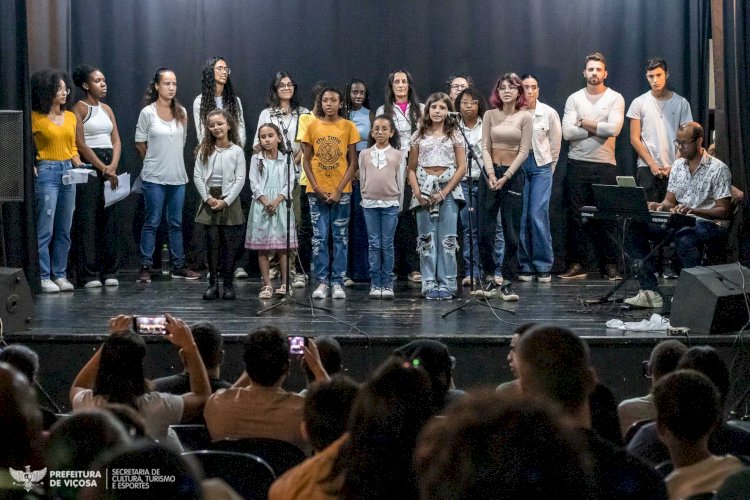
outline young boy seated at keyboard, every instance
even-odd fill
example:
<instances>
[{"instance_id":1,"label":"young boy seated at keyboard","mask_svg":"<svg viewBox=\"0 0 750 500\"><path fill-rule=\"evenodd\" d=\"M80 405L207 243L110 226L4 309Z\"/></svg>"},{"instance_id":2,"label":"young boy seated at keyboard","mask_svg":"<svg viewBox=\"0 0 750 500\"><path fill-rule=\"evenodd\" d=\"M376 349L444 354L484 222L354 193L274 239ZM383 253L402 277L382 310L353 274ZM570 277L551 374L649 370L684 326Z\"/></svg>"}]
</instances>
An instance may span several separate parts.
<instances>
[{"instance_id":1,"label":"young boy seated at keyboard","mask_svg":"<svg viewBox=\"0 0 750 500\"><path fill-rule=\"evenodd\" d=\"M660 225L633 222L627 231L628 254L633 259L643 260L650 251L650 242L658 243L673 233L678 260L683 269L700 265L705 242L726 239L729 222L731 197L731 174L727 165L707 153L703 147L704 133L702 126L694 121L681 125L674 143L681 157L674 162L670 173L666 196L662 202L649 202L649 209L696 216L696 225L677 229L665 228ZM625 299L625 303L635 307L650 308L662 308L663 302L658 290L654 257L642 262L637 277L641 288L636 296Z\"/></svg>"}]
</instances>

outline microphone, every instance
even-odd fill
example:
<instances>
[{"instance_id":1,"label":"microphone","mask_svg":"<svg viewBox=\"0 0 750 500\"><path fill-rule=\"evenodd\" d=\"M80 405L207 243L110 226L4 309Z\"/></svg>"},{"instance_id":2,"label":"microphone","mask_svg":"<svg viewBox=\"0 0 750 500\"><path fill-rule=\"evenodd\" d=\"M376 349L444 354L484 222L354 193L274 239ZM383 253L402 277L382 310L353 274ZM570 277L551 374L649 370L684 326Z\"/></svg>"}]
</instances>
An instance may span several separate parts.
<instances>
[{"instance_id":1,"label":"microphone","mask_svg":"<svg viewBox=\"0 0 750 500\"><path fill-rule=\"evenodd\" d=\"M459 120L463 117L462 116L460 112L450 111L448 112L448 116L457 120Z\"/></svg>"},{"instance_id":2,"label":"microphone","mask_svg":"<svg viewBox=\"0 0 750 500\"><path fill-rule=\"evenodd\" d=\"M284 114L283 110L279 109L274 109L274 110L271 116L273 117L280 118L284 116Z\"/></svg>"}]
</instances>

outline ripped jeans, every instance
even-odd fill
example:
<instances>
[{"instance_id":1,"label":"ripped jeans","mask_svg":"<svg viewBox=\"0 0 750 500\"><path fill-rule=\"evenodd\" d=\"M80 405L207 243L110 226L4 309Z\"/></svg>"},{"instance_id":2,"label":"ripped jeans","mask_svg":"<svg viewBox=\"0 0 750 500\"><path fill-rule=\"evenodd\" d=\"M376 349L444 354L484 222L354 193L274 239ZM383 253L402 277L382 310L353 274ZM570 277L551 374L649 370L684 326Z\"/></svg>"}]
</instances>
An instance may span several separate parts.
<instances>
[{"instance_id":1,"label":"ripped jeans","mask_svg":"<svg viewBox=\"0 0 750 500\"><path fill-rule=\"evenodd\" d=\"M62 178L72 166L70 160L60 161L51 161L43 160L38 162L35 183L35 204L40 276L41 280L50 279L65 278L69 251L71 246L71 228L75 206L76 189L74 184L62 184Z\"/></svg>"},{"instance_id":2,"label":"ripped jeans","mask_svg":"<svg viewBox=\"0 0 750 500\"><path fill-rule=\"evenodd\" d=\"M445 200L439 204L439 210L437 216L431 216L430 209L421 207L416 208L416 216L418 233L417 250L420 260L420 270L422 277L422 293L425 294L435 289L448 291L455 294L457 287L457 264L456 255L458 247L457 231L458 207L452 196L448 195Z\"/></svg>"},{"instance_id":3,"label":"ripped jeans","mask_svg":"<svg viewBox=\"0 0 750 500\"><path fill-rule=\"evenodd\" d=\"M307 193L310 209L310 217L313 230L312 243L312 263L314 268L311 273L319 284L337 283L343 286L344 277L347 269L348 255L348 230L350 211L350 193L342 193L338 203L329 205L320 200L315 193ZM328 240L329 232L332 236L333 242L333 259L329 266L329 251Z\"/></svg>"}]
</instances>

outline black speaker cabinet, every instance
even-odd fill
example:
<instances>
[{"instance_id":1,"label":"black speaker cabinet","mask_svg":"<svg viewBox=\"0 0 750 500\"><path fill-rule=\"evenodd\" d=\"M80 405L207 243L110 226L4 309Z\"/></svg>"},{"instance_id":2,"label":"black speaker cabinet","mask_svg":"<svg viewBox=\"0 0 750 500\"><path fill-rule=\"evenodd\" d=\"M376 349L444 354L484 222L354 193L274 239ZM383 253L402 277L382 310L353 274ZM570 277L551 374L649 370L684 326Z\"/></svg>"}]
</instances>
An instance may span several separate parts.
<instances>
[{"instance_id":1,"label":"black speaker cabinet","mask_svg":"<svg viewBox=\"0 0 750 500\"><path fill-rule=\"evenodd\" d=\"M750 290L750 269L735 263L723 265L683 269L678 279L671 306L670 322L672 327L688 327L691 334L726 334L738 332L748 321L748 311L745 294Z\"/></svg>"},{"instance_id":2,"label":"black speaker cabinet","mask_svg":"<svg viewBox=\"0 0 750 500\"><path fill-rule=\"evenodd\" d=\"M32 295L29 286L22 269L18 268L14 268L0 267L0 318L2 321L2 332L7 333L18 332L31 329L33 318L33 308Z\"/></svg>"},{"instance_id":3,"label":"black speaker cabinet","mask_svg":"<svg viewBox=\"0 0 750 500\"><path fill-rule=\"evenodd\" d=\"M24 202L24 152L23 129L23 115L21 111L7 110L0 110L0 202Z\"/></svg>"}]
</instances>

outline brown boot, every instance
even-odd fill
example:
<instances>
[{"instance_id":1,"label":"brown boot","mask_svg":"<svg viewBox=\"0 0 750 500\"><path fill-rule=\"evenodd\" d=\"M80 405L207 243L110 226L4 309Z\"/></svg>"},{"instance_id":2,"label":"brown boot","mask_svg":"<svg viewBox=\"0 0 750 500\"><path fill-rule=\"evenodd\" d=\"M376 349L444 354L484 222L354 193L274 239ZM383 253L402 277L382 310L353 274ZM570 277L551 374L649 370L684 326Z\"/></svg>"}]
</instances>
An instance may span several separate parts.
<instances>
[{"instance_id":1,"label":"brown boot","mask_svg":"<svg viewBox=\"0 0 750 500\"><path fill-rule=\"evenodd\" d=\"M558 275L558 278L563 279L584 279L587 277L587 273L580 264L574 263L569 267L567 271L563 273Z\"/></svg>"}]
</instances>

